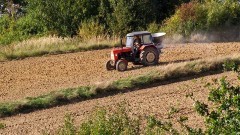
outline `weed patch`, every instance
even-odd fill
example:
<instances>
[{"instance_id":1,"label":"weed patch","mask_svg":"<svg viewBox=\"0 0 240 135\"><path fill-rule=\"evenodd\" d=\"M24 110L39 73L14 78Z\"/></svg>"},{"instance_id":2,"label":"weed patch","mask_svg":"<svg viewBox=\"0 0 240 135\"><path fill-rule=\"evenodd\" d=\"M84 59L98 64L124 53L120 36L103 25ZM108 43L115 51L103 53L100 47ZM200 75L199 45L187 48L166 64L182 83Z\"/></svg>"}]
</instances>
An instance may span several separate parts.
<instances>
[{"instance_id":1,"label":"weed patch","mask_svg":"<svg viewBox=\"0 0 240 135\"><path fill-rule=\"evenodd\" d=\"M0 123L0 129L4 129L6 126L4 123Z\"/></svg>"}]
</instances>

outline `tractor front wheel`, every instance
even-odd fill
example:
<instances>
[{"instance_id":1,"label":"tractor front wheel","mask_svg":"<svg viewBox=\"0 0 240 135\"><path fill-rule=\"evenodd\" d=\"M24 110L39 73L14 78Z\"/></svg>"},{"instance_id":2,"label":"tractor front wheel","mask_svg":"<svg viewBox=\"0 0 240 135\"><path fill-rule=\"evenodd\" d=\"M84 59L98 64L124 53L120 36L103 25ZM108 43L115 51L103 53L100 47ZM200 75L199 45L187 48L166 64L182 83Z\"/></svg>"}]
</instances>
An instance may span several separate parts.
<instances>
[{"instance_id":1,"label":"tractor front wheel","mask_svg":"<svg viewBox=\"0 0 240 135\"><path fill-rule=\"evenodd\" d=\"M146 48L142 51L140 55L141 63L145 66L155 65L158 64L159 58L159 54L156 48L151 47L147 47L149 48Z\"/></svg>"},{"instance_id":2,"label":"tractor front wheel","mask_svg":"<svg viewBox=\"0 0 240 135\"><path fill-rule=\"evenodd\" d=\"M115 61L109 60L106 64L106 68L109 72L109 70L114 70L115 69L114 62Z\"/></svg>"},{"instance_id":3,"label":"tractor front wheel","mask_svg":"<svg viewBox=\"0 0 240 135\"><path fill-rule=\"evenodd\" d=\"M127 70L128 62L125 60L122 59L118 61L116 65L116 69L121 72L122 72Z\"/></svg>"}]
</instances>

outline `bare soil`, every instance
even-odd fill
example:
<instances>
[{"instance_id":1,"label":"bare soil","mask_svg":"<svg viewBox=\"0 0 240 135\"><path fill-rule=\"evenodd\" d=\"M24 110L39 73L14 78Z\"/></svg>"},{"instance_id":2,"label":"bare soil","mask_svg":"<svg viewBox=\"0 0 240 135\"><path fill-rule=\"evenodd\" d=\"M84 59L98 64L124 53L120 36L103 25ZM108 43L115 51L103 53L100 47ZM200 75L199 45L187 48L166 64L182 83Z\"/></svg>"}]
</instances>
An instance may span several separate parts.
<instances>
[{"instance_id":1,"label":"bare soil","mask_svg":"<svg viewBox=\"0 0 240 135\"><path fill-rule=\"evenodd\" d=\"M163 120L167 120L168 113L171 107L175 108L180 111L172 116L174 117L173 122L174 126L179 129L180 125L176 122L175 118L179 118L181 116L185 116L189 117L187 124L193 127L200 127L204 128L204 123L203 118L196 114L193 108L194 102L190 99L185 97L189 93L193 93L195 98L206 103L209 90L205 86L208 82L212 82L214 80L223 76L228 76L228 80L231 82L238 80L235 74L231 72L227 72L229 73L225 73L198 78L191 80L180 81L176 83L169 84L151 88L144 89L132 92L110 96L102 98L90 100L49 109L41 110L27 114L19 114L19 115L1 119L0 121L8 126L4 129L0 130L0 134L20 134L24 135L31 134L37 135L46 132L51 134L56 133L56 130L63 125L64 121L64 116L69 113L74 119L75 125L79 125L86 120L97 107L114 108L123 103L123 102L128 103L129 112L127 112L131 115L137 115L143 118L150 115L155 116L159 119Z\"/></svg>"},{"instance_id":2,"label":"bare soil","mask_svg":"<svg viewBox=\"0 0 240 135\"><path fill-rule=\"evenodd\" d=\"M169 63L173 63L211 57L215 57L219 55L228 55L240 52L240 43L213 43L211 44L191 44L170 46L166 46L160 58L160 63L158 66L148 67L134 66L130 65L128 71L124 72L110 71L106 71L105 67L105 63L109 58L110 49L77 53L45 56L5 62L0 63L0 102L11 101L29 96L37 96L59 89L93 84L141 74ZM179 110L175 117L182 115L188 116L189 120L188 124L194 127L204 127L203 119L196 114L193 109L193 101L184 96L192 91L194 96L201 101L207 102L208 89L205 87L206 83L223 76L228 76L231 83L237 79L234 73L229 72L220 74L203 77L191 80L186 80L182 79L175 83L140 90L97 99L90 100L58 107L37 111L27 114L21 114L14 116L0 119L0 122L6 124L7 128L0 130L0 134L41 134L44 132L56 133L56 131L63 123L65 114L71 114L75 120L76 126L81 123L94 111L97 106L101 106L109 108L114 108L124 101L128 103L130 108L129 113L132 115L140 115L141 117L153 115L160 119L166 119L169 109L172 107L178 108ZM175 123L176 127L180 126Z\"/></svg>"},{"instance_id":3,"label":"bare soil","mask_svg":"<svg viewBox=\"0 0 240 135\"><path fill-rule=\"evenodd\" d=\"M129 70L123 73L116 71L106 71L105 66L106 61L110 59L110 53L111 49L66 54L45 56L41 57L28 58L23 60L17 60L5 62L0 62L0 102L6 101L10 101L27 97L37 96L53 91L65 88L81 86L86 85L96 84L100 82L104 82L141 74L149 71L155 68L158 68L165 64L185 61L197 59L210 57L214 57L220 55L227 55L240 52L240 43L213 43L211 44L182 44L166 46L163 50L163 53L160 57L160 64L157 66L148 67L134 66L130 64Z\"/></svg>"}]
</instances>

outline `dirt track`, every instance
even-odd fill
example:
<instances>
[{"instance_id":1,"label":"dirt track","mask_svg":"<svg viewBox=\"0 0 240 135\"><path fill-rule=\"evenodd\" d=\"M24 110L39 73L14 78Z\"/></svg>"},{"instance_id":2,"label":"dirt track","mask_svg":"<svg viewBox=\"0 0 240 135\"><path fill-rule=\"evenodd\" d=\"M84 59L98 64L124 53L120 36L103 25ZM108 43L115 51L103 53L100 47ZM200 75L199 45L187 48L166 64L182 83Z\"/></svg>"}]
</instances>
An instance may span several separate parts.
<instances>
[{"instance_id":1,"label":"dirt track","mask_svg":"<svg viewBox=\"0 0 240 135\"><path fill-rule=\"evenodd\" d=\"M22 134L20 135L35 134L33 135L41 134L45 131L53 133L63 124L65 114L71 114L75 120L75 124L78 125L84 121L90 115L92 111L94 111L96 106L112 107L116 108L117 104L124 101L128 103L131 110L129 113L135 115L139 115L142 117L146 116L153 115L162 120L167 118L167 114L171 107L177 108L179 112L173 116L177 118L180 116L189 116L189 121L187 124L194 127L204 127L203 119L193 111L193 101L190 99L185 97L186 94L193 92L195 98L201 101L206 102L208 93L208 89L204 87L208 82L212 82L213 79L219 78L223 76L228 76L231 81L237 80L236 74L230 72L217 75L213 75L192 80L183 81L166 85L145 89L140 90L128 93L105 97L106 98L95 99L68 105L44 110L37 111L29 114L20 114L16 116L5 118L0 121L7 125L7 129L0 130L0 134ZM174 123L177 128L178 124Z\"/></svg>"},{"instance_id":2,"label":"dirt track","mask_svg":"<svg viewBox=\"0 0 240 135\"><path fill-rule=\"evenodd\" d=\"M94 84L100 82L102 82L140 74L161 66L163 64L185 61L208 57L213 57L219 55L227 55L240 52L240 43L215 43L211 44L193 44L183 45L169 46L165 49L163 49L163 53L160 58L160 66L141 68L129 66L129 70L123 73L115 71L106 71L105 67L105 63L109 58L110 49L94 51L74 53L70 54L55 55L32 58L28 58L23 60L4 62L0 63L0 102L5 101L20 99L25 97L42 95L51 91L58 90L62 88L77 87L75 86Z\"/></svg>"}]
</instances>

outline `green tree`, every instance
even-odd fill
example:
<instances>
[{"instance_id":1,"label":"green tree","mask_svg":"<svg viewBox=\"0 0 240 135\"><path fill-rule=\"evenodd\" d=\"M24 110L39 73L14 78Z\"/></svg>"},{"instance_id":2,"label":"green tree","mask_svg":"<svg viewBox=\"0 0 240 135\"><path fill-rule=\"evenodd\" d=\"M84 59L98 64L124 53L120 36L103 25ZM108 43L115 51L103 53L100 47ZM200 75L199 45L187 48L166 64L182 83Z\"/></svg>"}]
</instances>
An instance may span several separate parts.
<instances>
[{"instance_id":1,"label":"green tree","mask_svg":"<svg viewBox=\"0 0 240 135\"><path fill-rule=\"evenodd\" d=\"M76 34L78 30L78 28L81 22L82 21L86 18L91 18L91 16L95 16L97 14L97 10L96 10L99 4L97 0L77 0L79 1L71 0L53 0L49 1L41 0L27 0L28 2L28 6L27 10L29 13L32 12L35 14L37 14L38 20L43 22L44 24L48 29L48 30L53 32L61 36L72 36Z\"/></svg>"},{"instance_id":2,"label":"green tree","mask_svg":"<svg viewBox=\"0 0 240 135\"><path fill-rule=\"evenodd\" d=\"M151 6L149 1L141 0L129 0L131 1L125 0L111 0L111 5L113 9L112 17L112 21L110 23L110 28L114 34L119 35L125 34L134 30L143 30L147 23L150 22L148 18L151 14L151 10L149 10Z\"/></svg>"},{"instance_id":3,"label":"green tree","mask_svg":"<svg viewBox=\"0 0 240 135\"><path fill-rule=\"evenodd\" d=\"M112 22L112 14L111 14L113 11L113 7L112 9L111 4L109 0L100 0L100 3L98 9L98 14L96 18L97 21L98 19L99 24L101 24L104 28L105 33L109 35L111 34L110 25L111 20Z\"/></svg>"},{"instance_id":4,"label":"green tree","mask_svg":"<svg viewBox=\"0 0 240 135\"><path fill-rule=\"evenodd\" d=\"M112 18L110 22L110 28L114 34L124 34L128 32L139 30L145 30L150 23L155 22L159 24L167 17L174 13L176 6L180 5L181 3L191 1L189 0L176 1L170 0L164 0L162 1L156 0L110 0L112 9L113 9L111 16Z\"/></svg>"},{"instance_id":5,"label":"green tree","mask_svg":"<svg viewBox=\"0 0 240 135\"><path fill-rule=\"evenodd\" d=\"M19 39L25 39L35 35L52 34L65 37L66 36L73 36L78 34L83 25L87 26L87 23L93 21L92 26L100 27L92 30L98 30L102 32L92 32L95 33L103 33L109 35L124 35L129 32L140 30L146 30L148 27L148 25L153 23L160 24L167 17L174 13L176 7L182 3L190 0L182 0L178 1L170 0L161 0L163 1L155 0L98 0L0 0L0 6L1 4L0 12L7 13L5 9L12 8L13 4L17 4L17 12L9 12L10 18L15 18L9 22L11 22L11 29L2 28L6 26L5 23L1 28L5 34L1 35L1 39L0 43L6 39L8 41L4 43L10 43ZM0 22L4 23L7 19L3 17L0 17ZM89 27L85 27L86 29L91 28ZM91 31L86 33L92 33ZM19 38L13 38L14 36ZM7 25L10 26L10 23ZM11 35L11 38L8 37Z\"/></svg>"}]
</instances>

